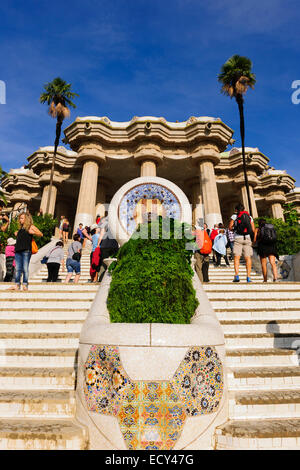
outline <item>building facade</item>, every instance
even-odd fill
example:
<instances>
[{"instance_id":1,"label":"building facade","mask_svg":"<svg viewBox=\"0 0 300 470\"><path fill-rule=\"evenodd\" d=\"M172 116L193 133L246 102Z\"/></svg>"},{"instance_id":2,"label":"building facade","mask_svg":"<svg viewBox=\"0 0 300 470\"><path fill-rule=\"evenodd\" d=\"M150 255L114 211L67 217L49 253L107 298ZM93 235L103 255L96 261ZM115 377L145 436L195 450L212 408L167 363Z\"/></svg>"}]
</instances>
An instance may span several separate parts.
<instances>
[{"instance_id":1,"label":"building facade","mask_svg":"<svg viewBox=\"0 0 300 470\"><path fill-rule=\"evenodd\" d=\"M64 143L69 145L71 150L58 146L49 212L60 219L61 214L68 218L74 227L81 223L91 226L97 214L103 215L113 196L123 184L139 176L159 176L173 182L184 191L193 209L193 221L202 218L210 226L219 222L227 224L236 204L241 201L248 208L247 196L244 180L241 149L237 148L226 149L234 144L233 131L220 118L204 117L193 117L183 122L168 122L162 117L135 117L129 122L114 122L105 117L79 117L65 129ZM293 202L300 212L300 188L295 188L295 180L283 170L276 170L269 166L269 159L256 148L246 148L247 171L250 188L250 194L253 216L270 216L283 219L283 204ZM16 210L25 203L30 212L34 213L41 210L45 213L48 196L53 147L41 147L28 157L28 164L20 169L13 169L3 181L2 186L6 193L11 207Z\"/></svg>"}]
</instances>

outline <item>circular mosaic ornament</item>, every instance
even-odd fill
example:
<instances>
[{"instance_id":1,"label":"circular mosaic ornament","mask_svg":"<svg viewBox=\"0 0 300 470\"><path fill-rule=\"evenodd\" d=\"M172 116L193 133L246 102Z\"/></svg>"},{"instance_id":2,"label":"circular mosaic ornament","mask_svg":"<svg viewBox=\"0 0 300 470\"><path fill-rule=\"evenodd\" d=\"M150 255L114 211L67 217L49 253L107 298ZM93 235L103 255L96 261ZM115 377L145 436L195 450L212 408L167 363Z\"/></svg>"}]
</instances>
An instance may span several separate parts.
<instances>
[{"instance_id":1,"label":"circular mosaic ornament","mask_svg":"<svg viewBox=\"0 0 300 470\"><path fill-rule=\"evenodd\" d=\"M154 219L159 216L176 219L181 222L191 223L192 213L189 202L182 190L173 183L165 179L157 177L141 177L133 180L125 185L116 193L111 202L109 210L109 225L114 236L121 245L126 242L137 228L139 224Z\"/></svg>"}]
</instances>

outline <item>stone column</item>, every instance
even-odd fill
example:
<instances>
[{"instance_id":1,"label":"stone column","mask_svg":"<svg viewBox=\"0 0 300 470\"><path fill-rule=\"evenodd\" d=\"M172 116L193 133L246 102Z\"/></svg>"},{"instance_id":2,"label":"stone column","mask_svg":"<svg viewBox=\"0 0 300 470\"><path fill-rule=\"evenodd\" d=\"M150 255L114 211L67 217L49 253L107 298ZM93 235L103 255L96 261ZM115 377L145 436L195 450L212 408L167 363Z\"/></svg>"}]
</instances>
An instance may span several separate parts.
<instances>
[{"instance_id":1,"label":"stone column","mask_svg":"<svg viewBox=\"0 0 300 470\"><path fill-rule=\"evenodd\" d=\"M284 220L283 209L281 203L277 202L276 202L271 205L272 215L272 217L275 218Z\"/></svg>"},{"instance_id":2,"label":"stone column","mask_svg":"<svg viewBox=\"0 0 300 470\"><path fill-rule=\"evenodd\" d=\"M199 181L198 182L194 182L192 185L192 218L193 224L197 223L198 219L200 219L204 220L203 202L202 198L201 189Z\"/></svg>"},{"instance_id":3,"label":"stone column","mask_svg":"<svg viewBox=\"0 0 300 470\"><path fill-rule=\"evenodd\" d=\"M141 162L141 166L140 175L142 177L146 176L149 177L156 176L156 167L157 165L155 161L149 160L145 160Z\"/></svg>"},{"instance_id":4,"label":"stone column","mask_svg":"<svg viewBox=\"0 0 300 470\"><path fill-rule=\"evenodd\" d=\"M258 214L255 200L254 195L253 188L250 184L249 186L250 200L251 201L252 211L252 216L254 219L258 217ZM248 200L246 186L242 186L241 189L241 196L243 204L246 210L249 212Z\"/></svg>"},{"instance_id":5,"label":"stone column","mask_svg":"<svg viewBox=\"0 0 300 470\"><path fill-rule=\"evenodd\" d=\"M209 228L213 228L214 224L222 222L222 218L220 208L219 199L214 169L214 165L212 161L200 161L199 164L200 180L200 184L202 188L202 195L204 207L204 218Z\"/></svg>"},{"instance_id":6,"label":"stone column","mask_svg":"<svg viewBox=\"0 0 300 470\"><path fill-rule=\"evenodd\" d=\"M49 210L49 214L54 215L57 193L57 189L55 185L52 185L52 189L50 199ZM44 215L46 213L47 203L49 190L50 186L46 185L44 187L41 201L40 210L42 210Z\"/></svg>"},{"instance_id":7,"label":"stone column","mask_svg":"<svg viewBox=\"0 0 300 470\"><path fill-rule=\"evenodd\" d=\"M98 214L99 214L101 218L104 217L105 213L106 192L106 188L102 181L101 180L100 184L97 189L96 203L95 212L95 219Z\"/></svg>"},{"instance_id":8,"label":"stone column","mask_svg":"<svg viewBox=\"0 0 300 470\"><path fill-rule=\"evenodd\" d=\"M99 164L94 160L90 160L88 159L83 162L82 174L79 193L76 214L74 228L75 230L80 222L85 226L89 226L94 223L96 200L98 182Z\"/></svg>"}]
</instances>

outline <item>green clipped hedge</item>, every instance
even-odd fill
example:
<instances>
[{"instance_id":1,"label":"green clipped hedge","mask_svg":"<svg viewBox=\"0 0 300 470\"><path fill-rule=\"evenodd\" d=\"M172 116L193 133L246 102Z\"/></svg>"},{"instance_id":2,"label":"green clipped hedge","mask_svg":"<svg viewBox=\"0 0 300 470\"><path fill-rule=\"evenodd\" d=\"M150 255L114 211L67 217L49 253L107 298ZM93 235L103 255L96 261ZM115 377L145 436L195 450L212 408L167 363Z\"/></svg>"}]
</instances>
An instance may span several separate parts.
<instances>
[{"instance_id":1,"label":"green clipped hedge","mask_svg":"<svg viewBox=\"0 0 300 470\"><path fill-rule=\"evenodd\" d=\"M170 219L160 217L154 221L140 225L129 241L119 250L117 257L118 261L111 265L112 275L112 280L107 301L108 308L112 322L138 323L171 323L182 324L189 323L194 314L198 304L195 291L192 285L193 272L190 266L191 252L187 250L191 241L191 234L190 227Z\"/></svg>"}]
</instances>

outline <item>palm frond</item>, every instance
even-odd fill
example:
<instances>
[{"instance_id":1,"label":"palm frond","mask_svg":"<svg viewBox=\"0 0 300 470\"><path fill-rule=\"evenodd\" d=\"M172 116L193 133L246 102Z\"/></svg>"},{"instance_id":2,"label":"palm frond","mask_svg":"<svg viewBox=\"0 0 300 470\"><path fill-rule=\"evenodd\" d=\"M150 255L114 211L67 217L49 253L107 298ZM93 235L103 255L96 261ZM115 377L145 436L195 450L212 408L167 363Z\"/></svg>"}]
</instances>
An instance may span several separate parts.
<instances>
[{"instance_id":1,"label":"palm frond","mask_svg":"<svg viewBox=\"0 0 300 470\"><path fill-rule=\"evenodd\" d=\"M70 116L70 112L68 106L76 109L76 105L72 101L74 98L80 96L76 93L71 91L71 85L59 77L57 77L51 82L44 84L44 92L40 96L40 103L47 103L49 107L48 111L50 116L54 118L58 116L63 119Z\"/></svg>"},{"instance_id":2,"label":"palm frond","mask_svg":"<svg viewBox=\"0 0 300 470\"><path fill-rule=\"evenodd\" d=\"M231 97L231 98L239 94L245 94L249 87L253 89L256 82L256 78L254 73L252 71L252 63L249 58L237 55L234 55L226 61L221 68L221 70L218 76L218 80L222 85L221 92Z\"/></svg>"}]
</instances>

